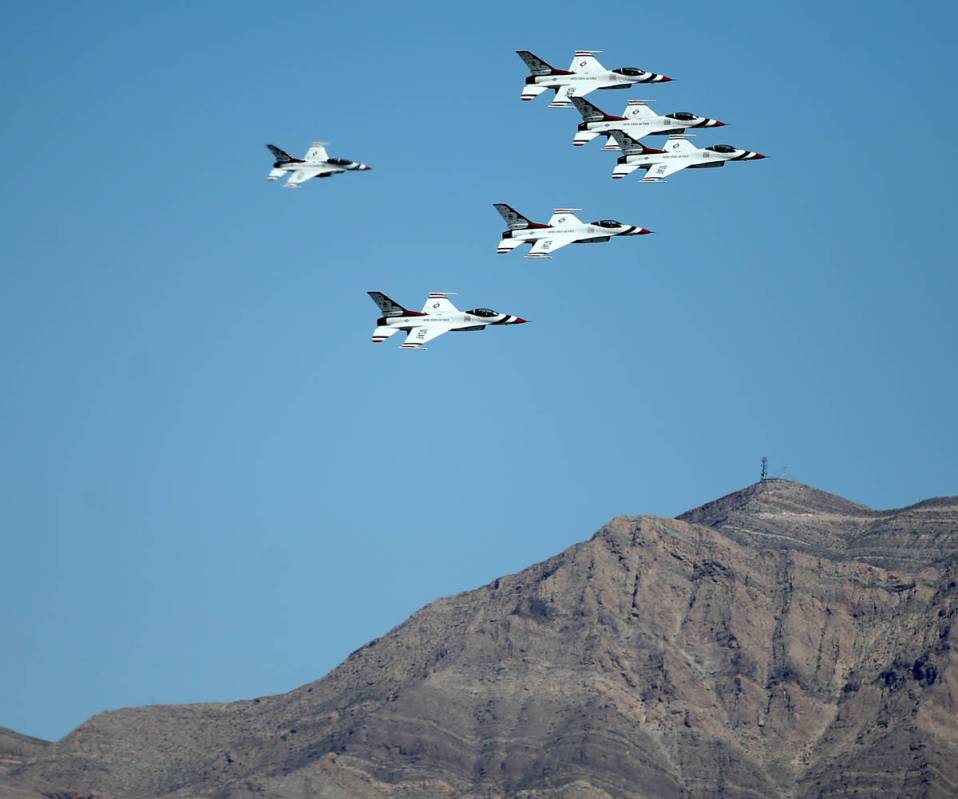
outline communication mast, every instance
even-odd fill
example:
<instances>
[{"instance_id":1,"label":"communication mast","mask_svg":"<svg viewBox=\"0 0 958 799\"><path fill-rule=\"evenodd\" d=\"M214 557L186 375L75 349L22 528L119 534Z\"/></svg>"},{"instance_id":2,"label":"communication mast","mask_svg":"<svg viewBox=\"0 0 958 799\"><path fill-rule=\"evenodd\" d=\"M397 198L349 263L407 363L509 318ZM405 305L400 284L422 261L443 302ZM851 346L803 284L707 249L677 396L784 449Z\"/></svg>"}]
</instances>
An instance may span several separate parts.
<instances>
[{"instance_id":1,"label":"communication mast","mask_svg":"<svg viewBox=\"0 0 958 799\"><path fill-rule=\"evenodd\" d=\"M767 456L762 456L761 461L761 474L760 481L764 483L767 479L768 470L767 472L768 460Z\"/></svg>"}]
</instances>

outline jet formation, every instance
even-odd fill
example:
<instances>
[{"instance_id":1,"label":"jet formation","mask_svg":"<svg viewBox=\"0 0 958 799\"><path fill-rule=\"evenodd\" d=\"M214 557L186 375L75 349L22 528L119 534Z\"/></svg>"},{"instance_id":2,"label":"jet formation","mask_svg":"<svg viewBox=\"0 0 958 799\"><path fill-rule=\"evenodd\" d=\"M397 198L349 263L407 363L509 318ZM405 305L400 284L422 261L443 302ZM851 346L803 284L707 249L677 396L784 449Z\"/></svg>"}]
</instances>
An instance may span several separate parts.
<instances>
[{"instance_id":1,"label":"jet formation","mask_svg":"<svg viewBox=\"0 0 958 799\"><path fill-rule=\"evenodd\" d=\"M529 69L520 97L526 102L551 89L554 93L550 108L575 107L581 117L571 144L580 148L597 137L606 137L602 150L620 152L611 177L619 180L637 170L645 170L641 183L662 182L669 176L687 168L723 167L727 161L753 161L767 157L761 153L720 144L698 148L688 139L690 129L703 131L727 124L719 120L686 112L676 112L660 115L650 109L648 100L630 99L621 115L610 115L583 97L596 90L627 89L638 84L671 82L670 76L633 67L605 68L594 56L601 51L577 50L568 70L557 69L528 50L515 51ZM421 311L408 310L380 291L369 291L381 314L372 335L372 341L379 344L401 331L406 333L401 349L422 349L426 343L448 332L480 331L491 325L525 324L524 318L483 307L461 312L450 300L451 292L430 292ZM541 259L573 243L603 243L615 237L650 234L652 230L606 218L585 224L575 214L576 208L557 208L547 223L534 222L503 202L493 204L508 228L501 235L496 252L505 255L521 245L531 245L526 258ZM367 164L327 156L324 142L314 142L301 160L271 144L267 146L275 160L267 178L272 182L289 174L285 188L297 188L307 180L345 172L370 170ZM640 140L649 136L668 136L661 149L645 145Z\"/></svg>"},{"instance_id":2,"label":"jet formation","mask_svg":"<svg viewBox=\"0 0 958 799\"><path fill-rule=\"evenodd\" d=\"M490 325L505 325L522 324L528 321L521 317L503 313L487 308L477 308L462 312L448 298L452 292L430 292L421 311L408 310L381 292L370 290L369 295L383 314L377 321L371 340L379 344L400 331L406 332L406 337L400 347L404 349L421 349L428 342L448 332L464 332L481 331Z\"/></svg>"},{"instance_id":3,"label":"jet formation","mask_svg":"<svg viewBox=\"0 0 958 799\"><path fill-rule=\"evenodd\" d=\"M283 188L297 189L306 181L312 178L325 178L348 171L366 171L372 169L369 165L344 159L329 157L325 148L326 142L313 142L303 159L296 158L272 144L266 145L275 158L274 164L267 177L269 181L274 181L289 173L289 178Z\"/></svg>"},{"instance_id":4,"label":"jet formation","mask_svg":"<svg viewBox=\"0 0 958 799\"><path fill-rule=\"evenodd\" d=\"M572 213L582 209L557 208L547 224L533 222L508 205L498 203L493 205L510 228L504 232L497 249L497 253L504 254L523 244L532 244L526 258L549 258L553 252L572 243L596 243L607 242L614 236L629 236L649 234L654 232L646 228L624 224L615 220L605 219L585 224Z\"/></svg>"}]
</instances>

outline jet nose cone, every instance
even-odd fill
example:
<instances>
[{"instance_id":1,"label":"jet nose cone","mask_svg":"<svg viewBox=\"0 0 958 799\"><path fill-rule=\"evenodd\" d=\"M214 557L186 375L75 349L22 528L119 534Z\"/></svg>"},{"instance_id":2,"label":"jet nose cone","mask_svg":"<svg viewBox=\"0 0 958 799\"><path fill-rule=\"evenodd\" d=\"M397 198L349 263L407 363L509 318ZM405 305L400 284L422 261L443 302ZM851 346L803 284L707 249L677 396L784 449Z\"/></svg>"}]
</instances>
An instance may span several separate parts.
<instances>
[{"instance_id":1,"label":"jet nose cone","mask_svg":"<svg viewBox=\"0 0 958 799\"><path fill-rule=\"evenodd\" d=\"M751 152L749 158L753 160L765 159L767 156L763 154L755 152Z\"/></svg>"},{"instance_id":2,"label":"jet nose cone","mask_svg":"<svg viewBox=\"0 0 958 799\"><path fill-rule=\"evenodd\" d=\"M727 123L722 122L724 121L715 120L711 120L709 126L714 127L719 127L726 126Z\"/></svg>"},{"instance_id":3,"label":"jet nose cone","mask_svg":"<svg viewBox=\"0 0 958 799\"><path fill-rule=\"evenodd\" d=\"M641 228L637 231L637 235L645 235L655 233L651 229Z\"/></svg>"},{"instance_id":4,"label":"jet nose cone","mask_svg":"<svg viewBox=\"0 0 958 799\"><path fill-rule=\"evenodd\" d=\"M656 82L669 82L674 81L672 77L665 75L661 74L656 77Z\"/></svg>"},{"instance_id":5,"label":"jet nose cone","mask_svg":"<svg viewBox=\"0 0 958 799\"><path fill-rule=\"evenodd\" d=\"M512 324L522 324L527 322L528 320L525 319L521 317L516 316L512 322Z\"/></svg>"},{"instance_id":6,"label":"jet nose cone","mask_svg":"<svg viewBox=\"0 0 958 799\"><path fill-rule=\"evenodd\" d=\"M368 171L372 169L371 165L363 164L361 166L361 170L366 171Z\"/></svg>"}]
</instances>

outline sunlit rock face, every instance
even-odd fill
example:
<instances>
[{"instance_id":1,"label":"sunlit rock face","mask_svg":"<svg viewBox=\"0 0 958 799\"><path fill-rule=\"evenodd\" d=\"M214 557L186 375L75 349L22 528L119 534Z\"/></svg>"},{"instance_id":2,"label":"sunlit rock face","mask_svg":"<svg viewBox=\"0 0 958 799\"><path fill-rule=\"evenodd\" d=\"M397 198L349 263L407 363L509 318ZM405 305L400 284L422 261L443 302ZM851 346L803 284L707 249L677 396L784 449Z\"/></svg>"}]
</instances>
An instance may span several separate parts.
<instances>
[{"instance_id":1,"label":"sunlit rock face","mask_svg":"<svg viewBox=\"0 0 958 799\"><path fill-rule=\"evenodd\" d=\"M809 487L771 479L673 518L616 517L590 539L538 564L473 591L438 600L377 641L361 648L325 678L286 694L238 703L131 709L99 714L56 744L36 749L0 783L0 792L54 786L66 797L276 799L431 799L606 799L682 797L954 797L958 779L958 675L950 642L958 605L958 498L930 500L899 511L874 511Z\"/></svg>"}]
</instances>

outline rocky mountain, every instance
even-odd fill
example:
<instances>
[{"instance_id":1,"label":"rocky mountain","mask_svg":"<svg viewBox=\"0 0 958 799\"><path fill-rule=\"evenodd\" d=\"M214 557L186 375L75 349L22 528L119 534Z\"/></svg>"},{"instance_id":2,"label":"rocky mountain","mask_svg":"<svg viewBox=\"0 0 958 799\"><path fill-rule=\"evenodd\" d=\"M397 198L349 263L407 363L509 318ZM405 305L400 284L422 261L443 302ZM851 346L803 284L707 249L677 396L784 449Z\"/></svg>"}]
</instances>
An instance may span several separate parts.
<instances>
[{"instance_id":1,"label":"rocky mountain","mask_svg":"<svg viewBox=\"0 0 958 799\"><path fill-rule=\"evenodd\" d=\"M810 487L783 480L769 479L680 515L678 519L711 527L743 544L770 549L796 549L834 560L855 560L893 570L910 572L925 566L942 565L958 556L958 507L954 498L930 499L906 508L888 511L875 511Z\"/></svg>"},{"instance_id":2,"label":"rocky mountain","mask_svg":"<svg viewBox=\"0 0 958 799\"><path fill-rule=\"evenodd\" d=\"M49 743L45 741L20 734L0 726L0 774L6 774L27 762L36 758Z\"/></svg>"},{"instance_id":3,"label":"rocky mountain","mask_svg":"<svg viewBox=\"0 0 958 799\"><path fill-rule=\"evenodd\" d=\"M43 795L24 787L19 787L4 782L3 776L37 758L45 747L50 746L49 742L20 734L6 728L0 727L0 797L12 799L32 799Z\"/></svg>"},{"instance_id":4,"label":"rocky mountain","mask_svg":"<svg viewBox=\"0 0 958 799\"><path fill-rule=\"evenodd\" d=\"M951 643L958 609L958 498L936 499L896 511L875 511L797 483L770 479L674 518L616 517L589 539L539 564L473 591L438 600L356 652L326 677L287 694L234 703L130 709L98 714L56 744L39 747L0 781L0 796L140 798L279 799L606 799L682 797L942 797L958 795L958 669Z\"/></svg>"}]
</instances>

